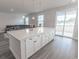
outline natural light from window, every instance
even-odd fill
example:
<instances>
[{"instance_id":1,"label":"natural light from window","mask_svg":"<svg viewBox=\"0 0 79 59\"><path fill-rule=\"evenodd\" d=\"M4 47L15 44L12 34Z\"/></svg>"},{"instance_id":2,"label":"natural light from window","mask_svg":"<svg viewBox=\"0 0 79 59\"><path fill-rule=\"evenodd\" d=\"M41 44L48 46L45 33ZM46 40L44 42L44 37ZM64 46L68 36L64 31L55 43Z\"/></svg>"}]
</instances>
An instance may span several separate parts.
<instances>
[{"instance_id":1,"label":"natural light from window","mask_svg":"<svg viewBox=\"0 0 79 59\"><path fill-rule=\"evenodd\" d=\"M29 17L26 17L25 20L25 24L28 25L29 25Z\"/></svg>"},{"instance_id":2,"label":"natural light from window","mask_svg":"<svg viewBox=\"0 0 79 59\"><path fill-rule=\"evenodd\" d=\"M39 27L43 27L44 25L44 15L39 15L38 18L38 25Z\"/></svg>"}]
</instances>

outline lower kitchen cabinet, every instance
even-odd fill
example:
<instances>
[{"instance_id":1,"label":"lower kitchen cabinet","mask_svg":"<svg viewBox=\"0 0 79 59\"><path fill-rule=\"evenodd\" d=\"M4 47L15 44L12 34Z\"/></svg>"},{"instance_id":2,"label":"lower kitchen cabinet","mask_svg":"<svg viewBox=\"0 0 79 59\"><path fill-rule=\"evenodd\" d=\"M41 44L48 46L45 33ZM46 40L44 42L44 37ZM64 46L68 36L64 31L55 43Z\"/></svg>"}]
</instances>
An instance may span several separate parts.
<instances>
[{"instance_id":1,"label":"lower kitchen cabinet","mask_svg":"<svg viewBox=\"0 0 79 59\"><path fill-rule=\"evenodd\" d=\"M43 47L48 43L53 40L53 35L54 37L53 33L48 33L46 34L45 32L45 35L43 34L35 36L33 36L33 37L26 40L26 51L27 57L29 57L33 55L35 53L41 48Z\"/></svg>"},{"instance_id":2,"label":"lower kitchen cabinet","mask_svg":"<svg viewBox=\"0 0 79 59\"><path fill-rule=\"evenodd\" d=\"M26 41L26 54L27 58L33 54L34 52L34 43L32 38L28 39Z\"/></svg>"},{"instance_id":3,"label":"lower kitchen cabinet","mask_svg":"<svg viewBox=\"0 0 79 59\"><path fill-rule=\"evenodd\" d=\"M32 30L28 29L24 30L21 30L8 32L8 36L9 40L10 44L9 42L10 46L9 45L10 49L15 57L17 59L28 59L30 57L42 48L46 45L51 41L54 39L55 34L53 29L51 28L35 28Z\"/></svg>"}]
</instances>

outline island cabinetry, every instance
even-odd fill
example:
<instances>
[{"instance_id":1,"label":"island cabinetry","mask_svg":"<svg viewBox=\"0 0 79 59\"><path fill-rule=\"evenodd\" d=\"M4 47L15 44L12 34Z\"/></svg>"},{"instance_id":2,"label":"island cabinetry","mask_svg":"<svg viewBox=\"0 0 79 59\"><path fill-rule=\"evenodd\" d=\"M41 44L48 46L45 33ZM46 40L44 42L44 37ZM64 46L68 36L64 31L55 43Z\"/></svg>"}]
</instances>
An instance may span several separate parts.
<instances>
[{"instance_id":1,"label":"island cabinetry","mask_svg":"<svg viewBox=\"0 0 79 59\"><path fill-rule=\"evenodd\" d=\"M31 56L41 48L41 43L42 39L41 41L41 36L39 35L32 37L28 39L26 39L26 54L27 58Z\"/></svg>"},{"instance_id":2,"label":"island cabinetry","mask_svg":"<svg viewBox=\"0 0 79 59\"><path fill-rule=\"evenodd\" d=\"M28 59L30 57L42 48L54 39L55 33L54 34L54 29L50 28L35 28L33 30L27 29L23 30L11 31L10 31L6 34L8 34L9 42L10 46L9 44L10 49L15 57L17 59Z\"/></svg>"}]
</instances>

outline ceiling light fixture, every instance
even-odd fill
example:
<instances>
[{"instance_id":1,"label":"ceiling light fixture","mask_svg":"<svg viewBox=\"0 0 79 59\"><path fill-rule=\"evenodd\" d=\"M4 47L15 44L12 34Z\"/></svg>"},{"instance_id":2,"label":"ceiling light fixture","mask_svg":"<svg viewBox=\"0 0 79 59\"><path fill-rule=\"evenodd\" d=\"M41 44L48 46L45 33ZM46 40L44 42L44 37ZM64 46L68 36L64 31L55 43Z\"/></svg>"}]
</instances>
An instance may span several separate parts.
<instances>
[{"instance_id":1,"label":"ceiling light fixture","mask_svg":"<svg viewBox=\"0 0 79 59\"><path fill-rule=\"evenodd\" d=\"M12 8L9 10L12 12L15 10Z\"/></svg>"},{"instance_id":2,"label":"ceiling light fixture","mask_svg":"<svg viewBox=\"0 0 79 59\"><path fill-rule=\"evenodd\" d=\"M73 3L77 2L75 1L77 0L72 0Z\"/></svg>"},{"instance_id":3,"label":"ceiling light fixture","mask_svg":"<svg viewBox=\"0 0 79 59\"><path fill-rule=\"evenodd\" d=\"M23 20L25 17L26 16L22 16Z\"/></svg>"},{"instance_id":4,"label":"ceiling light fixture","mask_svg":"<svg viewBox=\"0 0 79 59\"><path fill-rule=\"evenodd\" d=\"M33 16L32 19L33 20L36 18Z\"/></svg>"},{"instance_id":5,"label":"ceiling light fixture","mask_svg":"<svg viewBox=\"0 0 79 59\"><path fill-rule=\"evenodd\" d=\"M33 8L35 8L35 0L33 0ZM32 20L35 20L35 18L36 17L32 16Z\"/></svg>"}]
</instances>

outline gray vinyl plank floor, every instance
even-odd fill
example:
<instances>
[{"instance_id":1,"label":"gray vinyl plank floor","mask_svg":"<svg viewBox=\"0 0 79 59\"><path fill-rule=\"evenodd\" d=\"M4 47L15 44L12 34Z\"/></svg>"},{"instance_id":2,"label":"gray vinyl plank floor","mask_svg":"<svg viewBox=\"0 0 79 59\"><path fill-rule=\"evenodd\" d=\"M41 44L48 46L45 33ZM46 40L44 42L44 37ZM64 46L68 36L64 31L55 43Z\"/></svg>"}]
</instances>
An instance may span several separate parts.
<instances>
[{"instance_id":1,"label":"gray vinyl plank floor","mask_svg":"<svg viewBox=\"0 0 79 59\"><path fill-rule=\"evenodd\" d=\"M54 40L41 49L39 51L29 58L30 59L78 59L78 41L67 38L61 37L56 36ZM0 55L0 59L15 59L15 58L9 49L9 47L4 47L7 49L3 49L6 51L4 53ZM6 42L5 46L9 45L7 43ZM1 47L0 50L2 50ZM2 45L4 46L3 43ZM2 40L1 39L1 41L2 41Z\"/></svg>"},{"instance_id":2,"label":"gray vinyl plank floor","mask_svg":"<svg viewBox=\"0 0 79 59\"><path fill-rule=\"evenodd\" d=\"M75 40L70 39L61 37L57 37L54 39L55 40L51 42L39 51L31 57L28 59L78 59L78 42Z\"/></svg>"}]
</instances>

